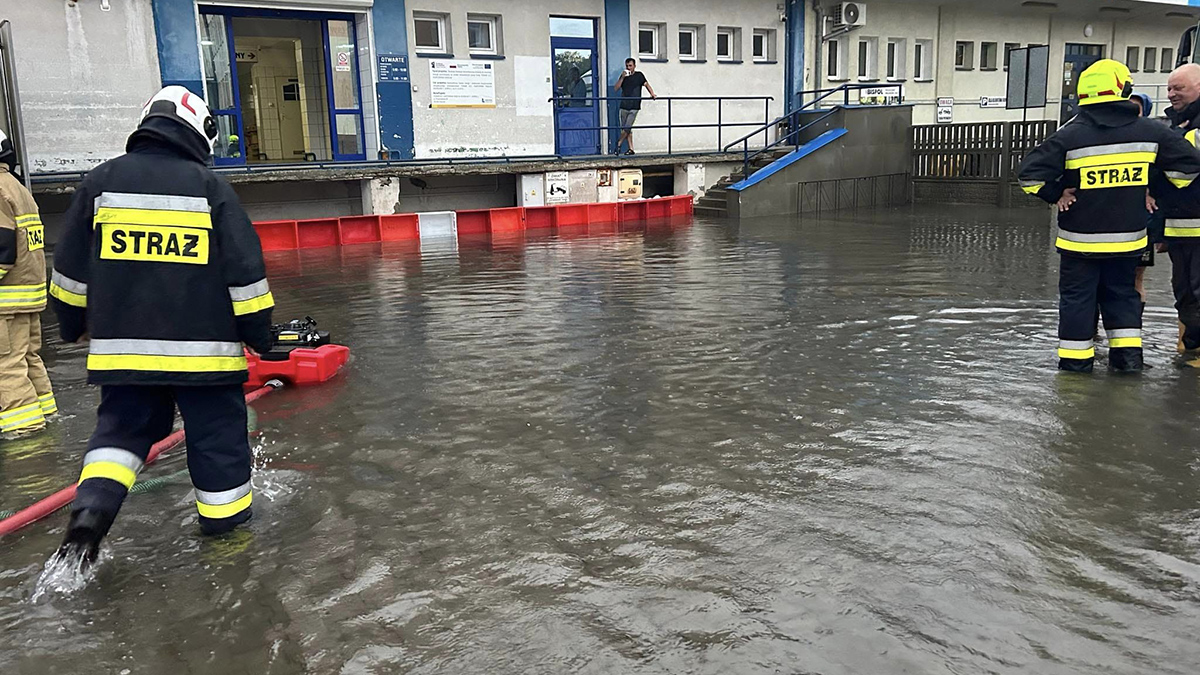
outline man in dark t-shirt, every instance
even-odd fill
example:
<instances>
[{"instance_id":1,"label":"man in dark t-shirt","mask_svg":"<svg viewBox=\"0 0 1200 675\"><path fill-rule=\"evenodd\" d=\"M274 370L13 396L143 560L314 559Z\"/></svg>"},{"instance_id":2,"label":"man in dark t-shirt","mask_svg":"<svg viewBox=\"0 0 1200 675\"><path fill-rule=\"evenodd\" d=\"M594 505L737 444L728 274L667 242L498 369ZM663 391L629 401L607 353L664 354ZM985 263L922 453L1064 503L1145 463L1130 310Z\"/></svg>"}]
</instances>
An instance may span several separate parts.
<instances>
[{"instance_id":1,"label":"man in dark t-shirt","mask_svg":"<svg viewBox=\"0 0 1200 675\"><path fill-rule=\"evenodd\" d=\"M625 63L625 69L614 86L614 90L620 92L622 97L619 110L619 124L621 133L616 146L616 153L620 155L621 142L628 142L628 148L625 154L630 155L634 154L632 135L633 124L641 107L641 89L645 87L652 99L657 99L656 95L643 73L636 70L636 59L628 58Z\"/></svg>"}]
</instances>

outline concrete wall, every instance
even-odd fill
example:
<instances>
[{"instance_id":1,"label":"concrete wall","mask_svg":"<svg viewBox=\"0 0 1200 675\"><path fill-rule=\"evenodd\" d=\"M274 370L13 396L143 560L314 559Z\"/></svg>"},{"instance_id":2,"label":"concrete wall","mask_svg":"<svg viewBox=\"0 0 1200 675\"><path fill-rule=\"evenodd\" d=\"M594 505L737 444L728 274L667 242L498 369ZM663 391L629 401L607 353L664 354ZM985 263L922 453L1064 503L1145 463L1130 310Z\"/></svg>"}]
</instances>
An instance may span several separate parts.
<instances>
[{"instance_id":1,"label":"concrete wall","mask_svg":"<svg viewBox=\"0 0 1200 675\"><path fill-rule=\"evenodd\" d=\"M784 28L777 0L750 0L734 3L727 0L630 0L632 56L639 59L639 67L659 96L770 96L774 98L766 111L762 102L727 102L723 104L722 119L726 122L763 123L765 113L771 121L783 114L785 102L784 83ZM715 123L717 103L674 101L671 112L673 123ZM711 150L719 148L717 129L674 130L672 140L672 149ZM638 54L638 30L641 23L663 26L664 39L660 40L660 61L654 61ZM740 29L741 52L735 63L717 59L717 27L730 27ZM680 24L703 27L702 48L698 60L683 59L678 52ZM666 129L637 131L635 143L639 152L667 151ZM774 49L767 62L756 62L752 57L752 35L755 28L773 31ZM668 122L666 102L645 102L637 125L664 125ZM727 144L754 128L724 130L722 141ZM610 84L609 95L615 95Z\"/></svg>"},{"instance_id":2,"label":"concrete wall","mask_svg":"<svg viewBox=\"0 0 1200 675\"><path fill-rule=\"evenodd\" d=\"M32 172L85 171L123 151L126 139L136 126L142 106L161 86L151 5L147 0L113 2L110 12L101 11L97 2L35 2L10 0L3 3L3 19L11 20L27 142Z\"/></svg>"},{"instance_id":3,"label":"concrete wall","mask_svg":"<svg viewBox=\"0 0 1200 675\"><path fill-rule=\"evenodd\" d=\"M1028 110L1028 119L1059 119L1066 43L1102 45L1106 56L1125 61L1127 46L1143 47L1154 47L1161 62L1161 48L1176 49L1180 34L1195 20L1167 17L1165 13L1114 19L1100 14L1097 7L1075 3L1079 8L1051 11L1025 8L1001 12L984 3L940 3L903 0L870 0L867 25L840 38L846 51L845 79L830 80L826 72L827 48L818 44L816 22L810 10L806 34L806 88L835 87L845 82L858 83L859 39L873 37L878 39L879 85L885 85L886 44L889 37L905 39L906 76L903 82L906 103L914 105L914 123L928 124L936 122L936 98L951 97L955 98L954 122L965 122L1021 119L1022 112L980 107L980 96L1005 96L1007 72L1003 69L1004 43L1047 44L1051 47L1047 108ZM934 47L932 81L920 82L913 80L914 48L917 39L931 40ZM1164 101L1167 73L1161 71L1161 63L1152 73L1134 73L1136 88ZM955 68L955 45L960 40L974 44L974 69L964 71ZM995 42L998 46L998 68L992 72L979 69L982 42ZM815 72L818 48L821 52L821 72Z\"/></svg>"},{"instance_id":4,"label":"concrete wall","mask_svg":"<svg viewBox=\"0 0 1200 675\"><path fill-rule=\"evenodd\" d=\"M845 109L829 120L830 126L845 128L848 132L845 136L801 159L768 178L739 192L728 191L730 217L739 218L792 213L797 212L797 186L801 183L908 173L911 166L909 135L912 122L912 108L908 106L866 107Z\"/></svg>"},{"instance_id":5,"label":"concrete wall","mask_svg":"<svg viewBox=\"0 0 1200 675\"><path fill-rule=\"evenodd\" d=\"M553 108L547 100L552 96L549 21L550 14L600 19L604 12L603 0L563 0L552 5L501 0L411 0L406 3L412 88L415 153L417 158L554 154ZM431 12L449 15L450 49L455 59L470 59L467 35L467 12L501 16L499 41L503 58L487 61L494 65L497 103L495 108L464 109L430 108L430 58L416 50L412 12ZM602 53L604 43L604 21L599 21L598 45ZM600 70L605 69L602 57Z\"/></svg>"}]
</instances>

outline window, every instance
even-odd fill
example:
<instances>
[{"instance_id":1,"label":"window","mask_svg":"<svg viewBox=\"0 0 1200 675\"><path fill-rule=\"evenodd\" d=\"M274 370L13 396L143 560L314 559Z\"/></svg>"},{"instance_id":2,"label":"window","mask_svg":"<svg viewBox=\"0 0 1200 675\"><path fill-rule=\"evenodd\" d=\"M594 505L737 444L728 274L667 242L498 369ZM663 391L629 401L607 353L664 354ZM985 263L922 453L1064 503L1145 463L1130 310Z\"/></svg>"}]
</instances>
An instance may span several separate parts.
<instances>
[{"instance_id":1,"label":"window","mask_svg":"<svg viewBox=\"0 0 1200 675\"><path fill-rule=\"evenodd\" d=\"M695 26L681 25L679 29L678 42L678 55L681 60L702 60L702 48L703 40L701 27Z\"/></svg>"},{"instance_id":2,"label":"window","mask_svg":"<svg viewBox=\"0 0 1200 675\"><path fill-rule=\"evenodd\" d=\"M1175 68L1174 61L1174 50L1171 48L1161 48L1161 63L1160 72L1169 73Z\"/></svg>"},{"instance_id":3,"label":"window","mask_svg":"<svg viewBox=\"0 0 1200 675\"><path fill-rule=\"evenodd\" d=\"M878 38L874 37L865 37L859 39L858 48L858 79L865 81L873 81L878 79L877 73L878 53Z\"/></svg>"},{"instance_id":4,"label":"window","mask_svg":"<svg viewBox=\"0 0 1200 675\"><path fill-rule=\"evenodd\" d=\"M827 64L826 66L828 79L841 81L847 79L845 75L846 71L846 50L841 37L836 39L832 39L827 42Z\"/></svg>"},{"instance_id":5,"label":"window","mask_svg":"<svg viewBox=\"0 0 1200 675\"><path fill-rule=\"evenodd\" d=\"M916 40L914 47L914 66L913 75L915 80L920 81L932 81L932 64L933 42L930 40Z\"/></svg>"},{"instance_id":6,"label":"window","mask_svg":"<svg viewBox=\"0 0 1200 675\"><path fill-rule=\"evenodd\" d=\"M998 67L998 43L992 42L982 42L980 45L980 70L996 70Z\"/></svg>"},{"instance_id":7,"label":"window","mask_svg":"<svg viewBox=\"0 0 1200 675\"><path fill-rule=\"evenodd\" d=\"M1158 58L1157 49L1152 47L1144 48L1143 71L1149 73L1156 72L1158 63L1157 60Z\"/></svg>"},{"instance_id":8,"label":"window","mask_svg":"<svg viewBox=\"0 0 1200 675\"><path fill-rule=\"evenodd\" d=\"M886 76L888 80L901 80L905 79L906 73L906 63L907 41L903 39L889 39L887 46L887 61Z\"/></svg>"},{"instance_id":9,"label":"window","mask_svg":"<svg viewBox=\"0 0 1200 675\"><path fill-rule=\"evenodd\" d=\"M467 20L469 49L471 54L492 55L497 55L501 53L499 47L499 24L501 19L497 16L468 14Z\"/></svg>"},{"instance_id":10,"label":"window","mask_svg":"<svg viewBox=\"0 0 1200 675\"><path fill-rule=\"evenodd\" d=\"M661 36L665 31L665 24L645 23L640 23L638 30L638 53L640 57L651 59L663 59L666 55L662 49L664 41Z\"/></svg>"},{"instance_id":11,"label":"window","mask_svg":"<svg viewBox=\"0 0 1200 675\"><path fill-rule=\"evenodd\" d=\"M1126 66L1134 73L1138 72L1140 51L1138 47L1128 47L1126 55Z\"/></svg>"},{"instance_id":12,"label":"window","mask_svg":"<svg viewBox=\"0 0 1200 675\"><path fill-rule=\"evenodd\" d=\"M1010 65L1012 51L1020 48L1020 43L1004 43L1004 63L1003 68L1007 71Z\"/></svg>"},{"instance_id":13,"label":"window","mask_svg":"<svg viewBox=\"0 0 1200 675\"><path fill-rule=\"evenodd\" d=\"M417 52L436 53L450 53L450 48L447 30L447 16L443 14L419 13L414 13L414 41Z\"/></svg>"},{"instance_id":14,"label":"window","mask_svg":"<svg viewBox=\"0 0 1200 675\"><path fill-rule=\"evenodd\" d=\"M974 42L968 42L960 41L956 42L955 63L956 69L963 70L974 70Z\"/></svg>"},{"instance_id":15,"label":"window","mask_svg":"<svg viewBox=\"0 0 1200 675\"><path fill-rule=\"evenodd\" d=\"M752 56L754 61L763 62L774 62L776 58L775 45L775 35L776 31L772 29L754 29L752 39Z\"/></svg>"},{"instance_id":16,"label":"window","mask_svg":"<svg viewBox=\"0 0 1200 675\"><path fill-rule=\"evenodd\" d=\"M740 29L731 27L718 27L716 35L717 41L717 59L720 61L741 61L740 48Z\"/></svg>"}]
</instances>

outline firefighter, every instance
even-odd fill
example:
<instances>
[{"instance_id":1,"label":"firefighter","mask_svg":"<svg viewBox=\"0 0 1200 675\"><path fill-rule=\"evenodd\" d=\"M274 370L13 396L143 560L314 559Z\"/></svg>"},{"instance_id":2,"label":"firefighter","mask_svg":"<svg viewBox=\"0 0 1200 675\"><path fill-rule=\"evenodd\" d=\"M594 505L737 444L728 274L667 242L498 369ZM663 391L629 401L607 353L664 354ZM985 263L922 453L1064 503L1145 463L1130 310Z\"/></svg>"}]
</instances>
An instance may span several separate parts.
<instances>
[{"instance_id":1,"label":"firefighter","mask_svg":"<svg viewBox=\"0 0 1200 675\"><path fill-rule=\"evenodd\" d=\"M49 378L39 353L42 345L40 313L46 306L46 268L44 250L44 231L33 195L12 175L16 162L15 146L0 130L0 435L9 440L45 429L46 417L55 413L57 409Z\"/></svg>"},{"instance_id":2,"label":"firefighter","mask_svg":"<svg viewBox=\"0 0 1200 675\"><path fill-rule=\"evenodd\" d=\"M1142 371L1141 302L1135 286L1137 264L1147 244L1147 191L1151 166L1159 170L1177 189L1189 186L1200 173L1200 153L1166 126L1140 116L1139 109L1128 102L1134 85L1128 67L1106 58L1085 69L1077 83L1081 112L1030 154L1021 165L1019 178L1025 191L1059 207L1056 246L1060 254L1059 369L1090 373L1094 363L1095 306L1100 303L1109 344L1109 368L1121 372Z\"/></svg>"},{"instance_id":3,"label":"firefighter","mask_svg":"<svg viewBox=\"0 0 1200 675\"><path fill-rule=\"evenodd\" d=\"M204 100L181 86L167 86L146 103L138 129L128 138L126 153L91 170L80 185L67 212L64 235L56 248L50 292L64 341L75 342L89 335L88 380L101 388L97 426L89 442L61 553L92 563L152 445L170 433L176 405L183 416L188 438L188 460L202 534L224 534L251 517L251 458L242 385L248 377L242 343L260 352L271 349L270 317L273 304L257 235L229 185L206 166L218 137L216 123Z\"/></svg>"}]
</instances>

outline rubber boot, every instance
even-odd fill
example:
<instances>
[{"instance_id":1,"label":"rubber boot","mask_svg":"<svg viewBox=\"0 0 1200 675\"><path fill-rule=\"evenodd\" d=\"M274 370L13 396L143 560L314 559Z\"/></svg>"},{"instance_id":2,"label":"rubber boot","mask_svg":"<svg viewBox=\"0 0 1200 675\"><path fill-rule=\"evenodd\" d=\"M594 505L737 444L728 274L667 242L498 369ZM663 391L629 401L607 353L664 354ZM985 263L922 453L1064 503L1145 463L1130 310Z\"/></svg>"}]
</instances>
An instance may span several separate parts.
<instances>
[{"instance_id":1,"label":"rubber boot","mask_svg":"<svg viewBox=\"0 0 1200 675\"><path fill-rule=\"evenodd\" d=\"M1118 348L1109 350L1109 370L1118 373L1137 373L1144 370L1143 351L1141 348Z\"/></svg>"},{"instance_id":2,"label":"rubber boot","mask_svg":"<svg viewBox=\"0 0 1200 675\"><path fill-rule=\"evenodd\" d=\"M248 508L234 516L218 520L212 520L205 518L200 519L201 534L205 536L218 536L231 532L240 525L250 520L253 515L253 508Z\"/></svg>"},{"instance_id":3,"label":"rubber boot","mask_svg":"<svg viewBox=\"0 0 1200 675\"><path fill-rule=\"evenodd\" d=\"M98 556L100 545L113 523L114 518L94 509L86 508L72 513L64 539L56 556L66 559L76 559L85 567L94 563Z\"/></svg>"}]
</instances>

